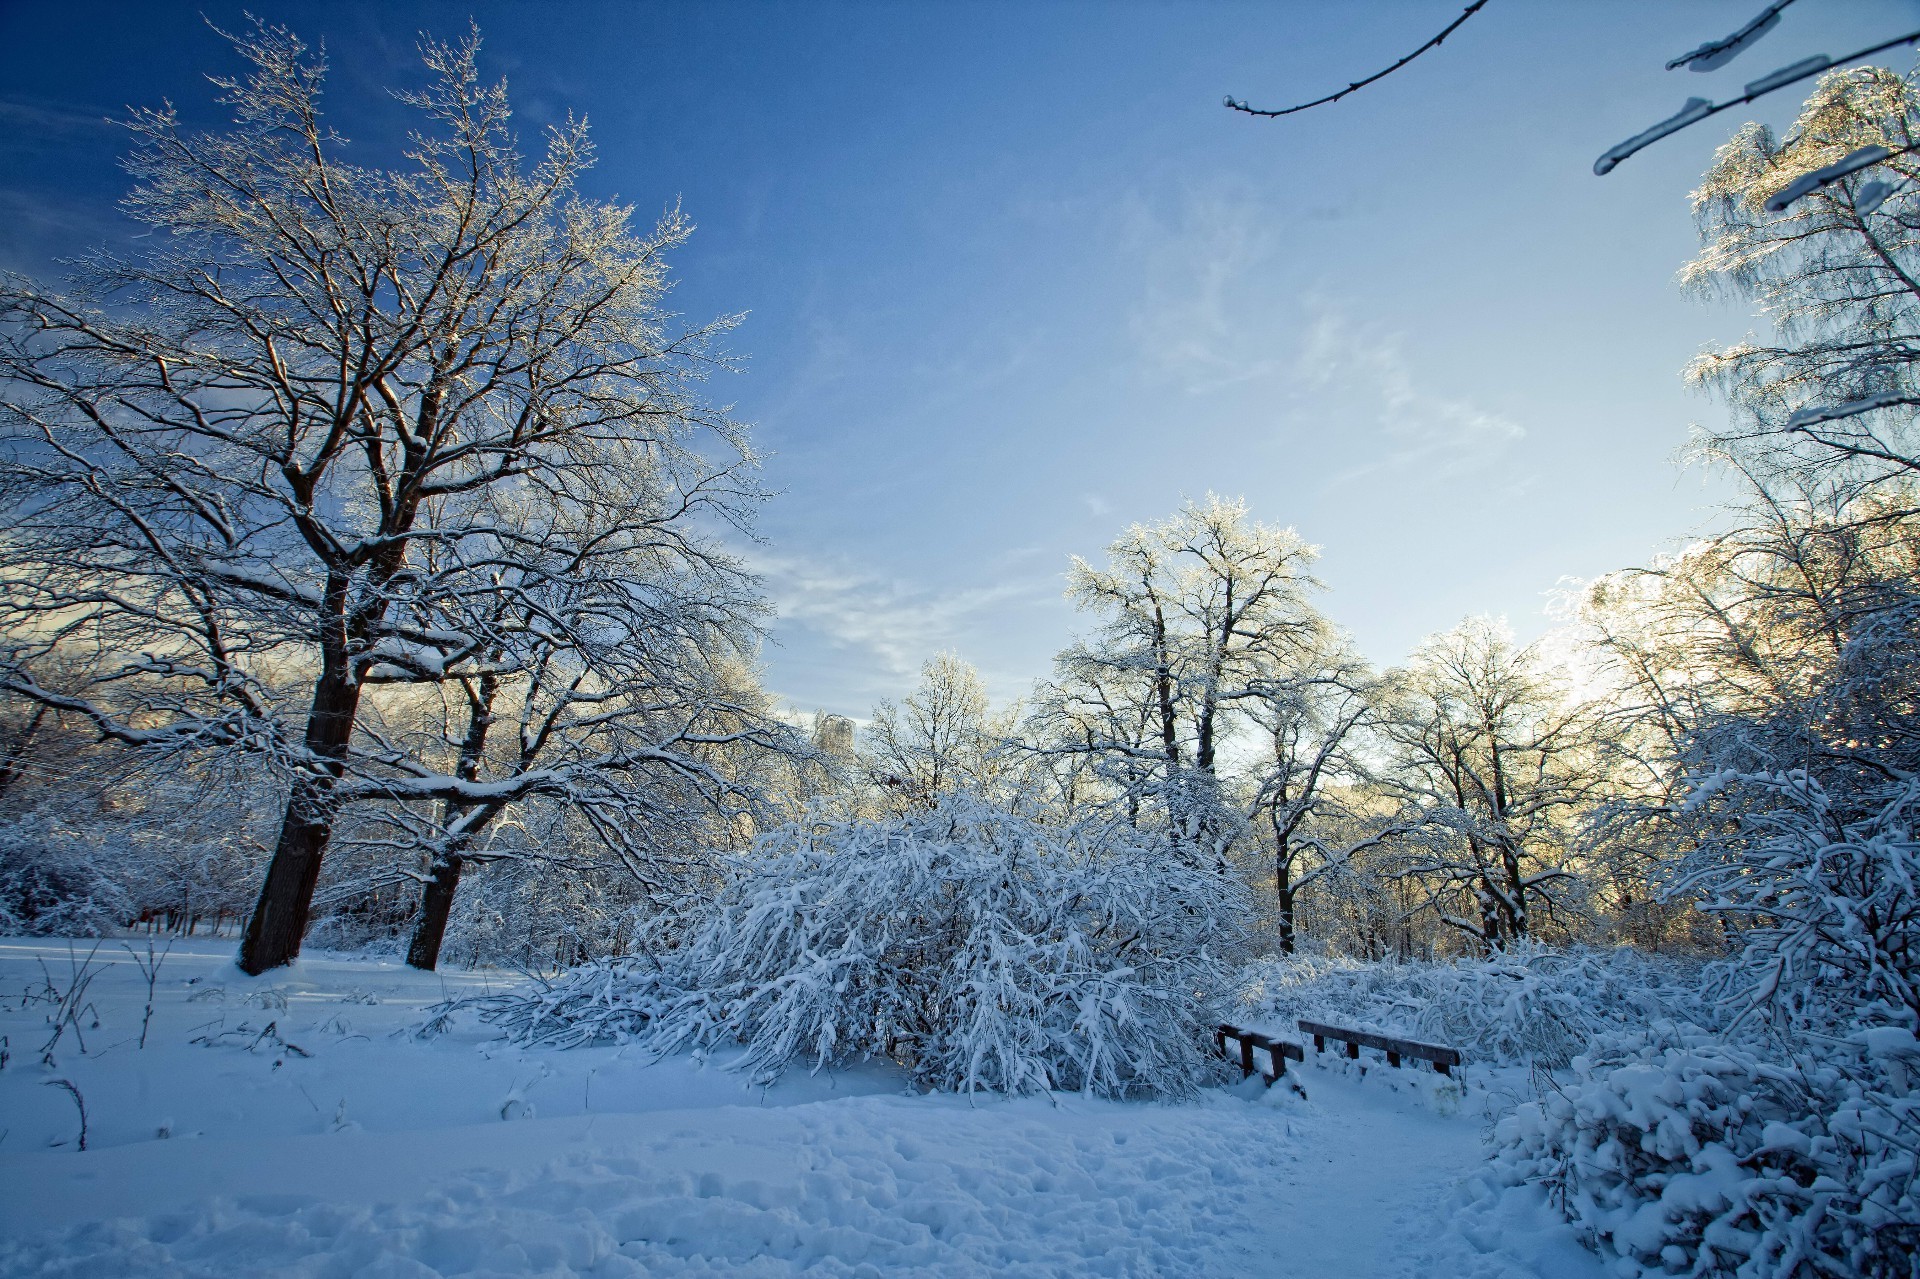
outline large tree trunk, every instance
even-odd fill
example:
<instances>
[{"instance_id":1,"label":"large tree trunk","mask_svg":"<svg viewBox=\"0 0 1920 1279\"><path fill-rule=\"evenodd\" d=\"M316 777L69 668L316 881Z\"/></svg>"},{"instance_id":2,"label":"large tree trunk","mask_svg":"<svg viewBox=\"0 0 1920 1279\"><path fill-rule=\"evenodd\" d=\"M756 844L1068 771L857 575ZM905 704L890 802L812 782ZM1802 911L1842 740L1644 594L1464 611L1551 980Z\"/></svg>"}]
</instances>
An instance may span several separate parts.
<instances>
[{"instance_id":1,"label":"large tree trunk","mask_svg":"<svg viewBox=\"0 0 1920 1279\"><path fill-rule=\"evenodd\" d=\"M300 952L323 859L331 836L335 802L333 793L356 719L360 685L348 680L344 644L329 652L316 686L305 737L306 750L321 764L320 770L297 775L285 810L281 831L259 898L242 942L238 966L254 975L290 963Z\"/></svg>"},{"instance_id":2,"label":"large tree trunk","mask_svg":"<svg viewBox=\"0 0 1920 1279\"><path fill-rule=\"evenodd\" d=\"M458 854L446 854L435 859L423 893L421 913L410 943L406 961L410 966L432 972L436 967L464 862Z\"/></svg>"}]
</instances>

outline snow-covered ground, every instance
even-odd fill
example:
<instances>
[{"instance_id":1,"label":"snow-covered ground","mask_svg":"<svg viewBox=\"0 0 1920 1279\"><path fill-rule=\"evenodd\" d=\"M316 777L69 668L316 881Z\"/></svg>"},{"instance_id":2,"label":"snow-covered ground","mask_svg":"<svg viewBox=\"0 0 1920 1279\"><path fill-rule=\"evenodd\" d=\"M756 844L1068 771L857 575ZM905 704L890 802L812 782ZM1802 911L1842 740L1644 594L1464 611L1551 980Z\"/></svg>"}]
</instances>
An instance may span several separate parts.
<instances>
[{"instance_id":1,"label":"snow-covered ground","mask_svg":"<svg viewBox=\"0 0 1920 1279\"><path fill-rule=\"evenodd\" d=\"M1490 1081L1468 1072L1465 1093L1432 1075L1311 1063L1294 1074L1307 1095L1253 1081L1179 1105L915 1096L886 1068L790 1078L767 1090L687 1057L650 1062L634 1049L521 1050L468 1022L427 1041L405 1036L433 1002L502 985L499 973L420 974L392 962L317 954L282 972L251 979L232 967L230 942L178 943L159 969L145 1048L139 1046L148 984L119 942L99 945L79 1015L42 1063L50 1023L93 943L0 940L0 1029L11 1057L0 1078L0 1275L679 1275L1384 1276L1391 1275L1598 1277L1603 1269L1540 1204L1519 1191L1491 1201L1474 1193ZM76 1150L80 1111L62 1079L85 1100L88 1150Z\"/></svg>"}]
</instances>

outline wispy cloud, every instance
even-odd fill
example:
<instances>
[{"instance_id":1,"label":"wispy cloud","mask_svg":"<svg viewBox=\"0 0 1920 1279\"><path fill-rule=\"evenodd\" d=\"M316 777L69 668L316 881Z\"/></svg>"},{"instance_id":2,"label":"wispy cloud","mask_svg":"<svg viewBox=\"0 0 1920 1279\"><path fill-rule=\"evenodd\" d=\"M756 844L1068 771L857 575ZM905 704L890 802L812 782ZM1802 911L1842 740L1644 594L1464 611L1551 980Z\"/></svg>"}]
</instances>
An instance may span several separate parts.
<instances>
[{"instance_id":1,"label":"wispy cloud","mask_svg":"<svg viewBox=\"0 0 1920 1279\"><path fill-rule=\"evenodd\" d=\"M923 662L941 651L953 650L967 656L968 640L1008 611L1059 597L1060 574L1031 571L1005 574L991 584L944 590L877 572L843 560L765 553L751 556L750 566L763 578L778 618L773 633L791 643L798 627L848 656L847 668L861 673L854 681L867 696L893 695L911 683Z\"/></svg>"},{"instance_id":2,"label":"wispy cloud","mask_svg":"<svg viewBox=\"0 0 1920 1279\"><path fill-rule=\"evenodd\" d=\"M1414 471L1436 478L1450 477L1489 463L1526 434L1522 425L1463 400L1436 394L1416 382L1402 347L1402 336L1376 324L1352 322L1336 309L1321 308L1313 320L1294 370L1301 384L1336 398L1352 400L1359 415L1371 416L1379 431L1378 454L1335 478L1347 480L1382 470Z\"/></svg>"},{"instance_id":3,"label":"wispy cloud","mask_svg":"<svg viewBox=\"0 0 1920 1279\"><path fill-rule=\"evenodd\" d=\"M119 141L127 136L123 127L105 113L45 100L30 99L9 94L0 96L0 127L10 134L13 145L23 146L37 141L50 149L60 140L79 134L96 134Z\"/></svg>"},{"instance_id":4,"label":"wispy cloud","mask_svg":"<svg viewBox=\"0 0 1920 1279\"><path fill-rule=\"evenodd\" d=\"M1140 205L1130 211L1127 239L1144 272L1144 290L1128 317L1129 329L1144 363L1179 381L1189 392L1200 393L1267 375L1283 367L1271 351L1270 319L1250 286L1276 254L1279 239L1255 202L1225 193L1193 194L1173 219L1160 216Z\"/></svg>"}]
</instances>

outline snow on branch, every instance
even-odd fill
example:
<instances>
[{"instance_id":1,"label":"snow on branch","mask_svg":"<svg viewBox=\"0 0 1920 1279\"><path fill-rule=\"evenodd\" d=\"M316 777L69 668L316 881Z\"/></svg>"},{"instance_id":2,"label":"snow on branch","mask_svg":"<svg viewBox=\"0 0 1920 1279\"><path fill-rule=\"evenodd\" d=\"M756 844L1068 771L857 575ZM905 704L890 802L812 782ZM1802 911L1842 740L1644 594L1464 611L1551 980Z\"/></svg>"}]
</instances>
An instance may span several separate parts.
<instances>
[{"instance_id":1,"label":"snow on branch","mask_svg":"<svg viewBox=\"0 0 1920 1279\"><path fill-rule=\"evenodd\" d=\"M1780 213L1806 195L1839 181L1844 177L1881 163L1897 154L1903 153L1876 144L1857 149L1834 163L1804 174L1766 200L1764 208L1769 212Z\"/></svg>"},{"instance_id":2,"label":"snow on branch","mask_svg":"<svg viewBox=\"0 0 1920 1279\"><path fill-rule=\"evenodd\" d=\"M1831 405L1805 407L1788 417L1787 430L1799 430L1822 422L1840 420L1899 404L1917 402L1913 395L1898 390L1873 394L1853 400Z\"/></svg>"},{"instance_id":3,"label":"snow on branch","mask_svg":"<svg viewBox=\"0 0 1920 1279\"><path fill-rule=\"evenodd\" d=\"M1621 161L1654 142L1687 127L1711 114L1716 109L1709 99L1690 97L1676 114L1661 121L1644 131L1611 148L1594 163L1595 175L1603 175L1611 171Z\"/></svg>"},{"instance_id":4,"label":"snow on branch","mask_svg":"<svg viewBox=\"0 0 1920 1279\"><path fill-rule=\"evenodd\" d=\"M1229 109L1255 116L1274 118L1304 111L1319 106L1333 103L1397 71L1430 50L1437 47L1449 36L1484 6L1487 0L1473 0L1459 16L1445 28L1418 48L1381 71L1365 78L1351 83L1345 88L1312 101L1282 109L1266 109L1256 108L1229 95L1225 98L1224 105Z\"/></svg>"},{"instance_id":5,"label":"snow on branch","mask_svg":"<svg viewBox=\"0 0 1920 1279\"><path fill-rule=\"evenodd\" d=\"M1695 72L1707 72L1719 69L1755 43L1778 23L1779 14L1795 0L1776 0L1746 25L1723 39L1709 42L1667 63L1668 71L1684 66Z\"/></svg>"},{"instance_id":6,"label":"snow on branch","mask_svg":"<svg viewBox=\"0 0 1920 1279\"><path fill-rule=\"evenodd\" d=\"M1916 30L1837 58L1814 55L1783 67L1746 85L1741 95L1717 104L1703 98L1689 98L1679 112L1604 152L1593 166L1594 174L1602 176L1610 172L1622 161L1662 138L1728 109L1751 102L1761 96L1829 69L1859 61L1893 48L1920 43L1920 30Z\"/></svg>"}]
</instances>

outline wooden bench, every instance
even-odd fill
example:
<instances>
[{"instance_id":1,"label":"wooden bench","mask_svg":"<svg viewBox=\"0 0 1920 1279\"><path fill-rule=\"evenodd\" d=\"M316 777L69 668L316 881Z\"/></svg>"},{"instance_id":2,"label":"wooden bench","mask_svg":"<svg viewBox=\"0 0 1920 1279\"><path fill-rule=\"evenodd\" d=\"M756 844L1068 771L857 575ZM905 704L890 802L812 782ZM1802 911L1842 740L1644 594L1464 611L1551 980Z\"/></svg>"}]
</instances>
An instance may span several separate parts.
<instances>
[{"instance_id":1,"label":"wooden bench","mask_svg":"<svg viewBox=\"0 0 1920 1279\"><path fill-rule=\"evenodd\" d=\"M1282 1040L1224 1023L1217 1026L1214 1034L1217 1050L1224 1056L1230 1056L1225 1045L1228 1038L1237 1041L1239 1063L1245 1077L1259 1072L1270 1086L1285 1073L1287 1058L1304 1062L1304 1050L1301 1045L1287 1040ZM1255 1049L1266 1051L1269 1059L1270 1071L1257 1069L1254 1056Z\"/></svg>"},{"instance_id":2,"label":"wooden bench","mask_svg":"<svg viewBox=\"0 0 1920 1279\"><path fill-rule=\"evenodd\" d=\"M1346 1042L1346 1056L1357 1060L1361 1046L1385 1052L1389 1066L1399 1067L1403 1056L1432 1062L1438 1074L1450 1075L1453 1067L1462 1064L1462 1054L1455 1049L1326 1025L1302 1019L1298 1023L1302 1034L1312 1036L1316 1052L1324 1051L1327 1038Z\"/></svg>"}]
</instances>

